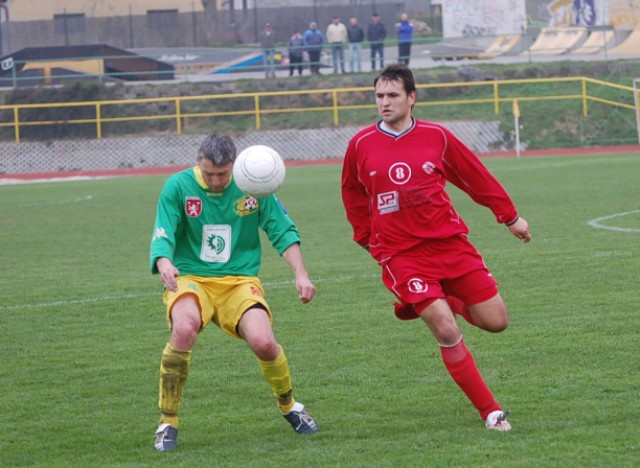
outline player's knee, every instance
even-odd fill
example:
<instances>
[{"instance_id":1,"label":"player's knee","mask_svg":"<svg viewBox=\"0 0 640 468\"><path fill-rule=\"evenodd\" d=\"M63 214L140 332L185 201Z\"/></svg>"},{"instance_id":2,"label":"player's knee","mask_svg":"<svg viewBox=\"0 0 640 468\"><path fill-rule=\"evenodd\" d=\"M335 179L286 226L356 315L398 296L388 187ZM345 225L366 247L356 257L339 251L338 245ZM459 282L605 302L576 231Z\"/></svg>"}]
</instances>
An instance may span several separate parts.
<instances>
[{"instance_id":1,"label":"player's knee","mask_svg":"<svg viewBox=\"0 0 640 468\"><path fill-rule=\"evenodd\" d=\"M277 359L279 352L279 348L277 343L273 340L268 337L256 337L251 339L251 342L249 342L250 347L258 358L263 361L273 361Z\"/></svg>"},{"instance_id":2,"label":"player's knee","mask_svg":"<svg viewBox=\"0 0 640 468\"><path fill-rule=\"evenodd\" d=\"M485 320L484 326L482 328L490 332L494 333L498 333L503 331L507 328L509 323L509 319L508 315L505 310L505 314L500 314L492 317L488 320Z\"/></svg>"}]
</instances>

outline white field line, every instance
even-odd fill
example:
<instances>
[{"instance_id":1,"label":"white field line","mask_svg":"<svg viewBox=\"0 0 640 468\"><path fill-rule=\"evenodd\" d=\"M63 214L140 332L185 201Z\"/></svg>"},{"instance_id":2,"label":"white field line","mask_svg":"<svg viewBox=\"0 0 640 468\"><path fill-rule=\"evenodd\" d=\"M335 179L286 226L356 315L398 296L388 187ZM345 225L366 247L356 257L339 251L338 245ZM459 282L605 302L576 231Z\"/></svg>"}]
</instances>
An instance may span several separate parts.
<instances>
[{"instance_id":1,"label":"white field line","mask_svg":"<svg viewBox=\"0 0 640 468\"><path fill-rule=\"evenodd\" d=\"M163 293L159 290L151 293L140 293L121 295L111 295L99 297L37 303L0 306L0 312L5 311L25 309L55 307L60 306L77 305L117 301L157 296L160 301ZM313 283L340 282L358 280L366 280L379 278L379 275L372 275L345 275L328 278L313 279ZM263 282L263 285L268 288L276 288L295 284L295 280L283 280L270 282L268 281Z\"/></svg>"},{"instance_id":2,"label":"white field line","mask_svg":"<svg viewBox=\"0 0 640 468\"><path fill-rule=\"evenodd\" d=\"M640 210L633 210L631 211L623 212L601 217L588 221L588 225L594 228L601 229L610 230L620 232L640 232L640 228L625 228L613 226L609 226L601 223L603 222L612 219L623 217L628 215L640 213Z\"/></svg>"},{"instance_id":3,"label":"white field line","mask_svg":"<svg viewBox=\"0 0 640 468\"><path fill-rule=\"evenodd\" d=\"M0 312L15 310L41 308L109 302L150 297L156 297L160 300L162 295L162 291L158 290L153 292L129 294L123 295L110 295L99 297L60 301L14 305L0 306ZM327 278L313 278L312 280L315 284L324 283L340 283L348 281L354 281L379 279L381 274L374 274L348 275L338 275ZM578 256L554 257L555 260L562 261L570 261L583 259L604 258L608 258L629 255L624 252L597 252L593 254ZM272 288L289 287L296 282L292 280L266 281L262 284L267 288ZM501 264L535 264L544 262L548 262L548 259L537 258L523 259L505 262L501 262Z\"/></svg>"}]
</instances>

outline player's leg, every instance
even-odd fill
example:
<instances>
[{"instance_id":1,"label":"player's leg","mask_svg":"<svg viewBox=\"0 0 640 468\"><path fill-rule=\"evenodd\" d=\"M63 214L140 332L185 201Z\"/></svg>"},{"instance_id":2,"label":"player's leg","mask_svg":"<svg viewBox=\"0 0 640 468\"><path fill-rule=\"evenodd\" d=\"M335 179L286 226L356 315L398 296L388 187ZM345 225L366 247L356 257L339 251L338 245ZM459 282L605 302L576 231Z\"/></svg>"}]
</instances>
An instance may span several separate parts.
<instances>
[{"instance_id":1,"label":"player's leg","mask_svg":"<svg viewBox=\"0 0 640 468\"><path fill-rule=\"evenodd\" d=\"M486 421L489 416L497 412L502 413L502 409L493 396L476 365L474 358L466 346L454 315L445 299L437 299L432 302L427 301L414 307L427 325L436 339L440 347L442 360L447 370L455 382L467 396L479 413L482 419ZM506 430L507 423L505 419L501 424L501 430Z\"/></svg>"},{"instance_id":2,"label":"player's leg","mask_svg":"<svg viewBox=\"0 0 640 468\"><path fill-rule=\"evenodd\" d=\"M484 330L496 333L506 329L509 321L508 311L504 302L498 291L497 283L493 277L486 268L480 256L477 260L477 269L451 280L443 281L443 288L447 295L446 300L454 313L461 316L469 323Z\"/></svg>"},{"instance_id":3,"label":"player's leg","mask_svg":"<svg viewBox=\"0 0 640 468\"><path fill-rule=\"evenodd\" d=\"M273 393L277 400L280 411L298 433L307 434L318 432L317 424L313 418L308 414L303 405L295 400L292 395L292 380L287 358L282 347L278 344L274 335L270 316L265 307L259 303L245 311L239 322L237 329L240 336L244 338L258 359L263 376L270 386Z\"/></svg>"},{"instance_id":4,"label":"player's leg","mask_svg":"<svg viewBox=\"0 0 640 468\"><path fill-rule=\"evenodd\" d=\"M185 293L187 280L180 278L178 282L179 292L173 293L168 291L165 296L168 313L168 320L171 330L171 336L163 351L160 366L159 397L158 403L161 414L159 427L156 431L155 446L158 451L168 451L177 449L177 435L179 423L178 414L182 395L189 372L191 356L191 352L203 323L199 299L192 293Z\"/></svg>"}]
</instances>

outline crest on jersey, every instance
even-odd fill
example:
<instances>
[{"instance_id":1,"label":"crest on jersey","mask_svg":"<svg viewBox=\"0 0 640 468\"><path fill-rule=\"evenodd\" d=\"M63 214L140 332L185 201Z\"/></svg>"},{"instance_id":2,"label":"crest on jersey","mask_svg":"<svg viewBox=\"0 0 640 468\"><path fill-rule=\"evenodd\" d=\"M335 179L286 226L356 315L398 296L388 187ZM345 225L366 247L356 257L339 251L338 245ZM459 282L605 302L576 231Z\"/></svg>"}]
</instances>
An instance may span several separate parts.
<instances>
[{"instance_id":1,"label":"crest on jersey","mask_svg":"<svg viewBox=\"0 0 640 468\"><path fill-rule=\"evenodd\" d=\"M235 211L238 216L246 216L256 212L259 207L259 201L254 197L246 195L236 200L235 205Z\"/></svg>"},{"instance_id":2,"label":"crest on jersey","mask_svg":"<svg viewBox=\"0 0 640 468\"><path fill-rule=\"evenodd\" d=\"M202 209L202 200L198 197L186 197L185 202L185 211L188 217L195 218L201 215Z\"/></svg>"},{"instance_id":3,"label":"crest on jersey","mask_svg":"<svg viewBox=\"0 0 640 468\"><path fill-rule=\"evenodd\" d=\"M430 175L434 172L435 168L435 166L432 162L428 161L429 162L424 163L422 167L426 174Z\"/></svg>"},{"instance_id":4,"label":"crest on jersey","mask_svg":"<svg viewBox=\"0 0 640 468\"><path fill-rule=\"evenodd\" d=\"M427 292L428 288L428 286L422 279L418 278L412 278L407 282L409 290L412 293L423 293Z\"/></svg>"}]
</instances>

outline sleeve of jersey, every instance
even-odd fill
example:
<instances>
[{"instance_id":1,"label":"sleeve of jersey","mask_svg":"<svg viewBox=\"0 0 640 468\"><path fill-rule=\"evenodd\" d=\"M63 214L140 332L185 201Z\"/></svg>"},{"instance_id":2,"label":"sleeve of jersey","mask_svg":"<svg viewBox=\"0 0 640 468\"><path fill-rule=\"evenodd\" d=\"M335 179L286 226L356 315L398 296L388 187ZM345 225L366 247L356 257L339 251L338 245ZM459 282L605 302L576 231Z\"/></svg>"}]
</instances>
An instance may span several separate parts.
<instances>
[{"instance_id":1,"label":"sleeve of jersey","mask_svg":"<svg viewBox=\"0 0 640 468\"><path fill-rule=\"evenodd\" d=\"M261 200L261 213L260 226L265 232L270 242L280 256L290 246L301 241L298 229L279 200L274 194Z\"/></svg>"},{"instance_id":2,"label":"sleeve of jersey","mask_svg":"<svg viewBox=\"0 0 640 468\"><path fill-rule=\"evenodd\" d=\"M359 179L355 144L353 139L349 144L345 155L342 172L342 179L341 183L343 204L346 212L346 216L353 229L353 240L363 247L367 246L369 242L371 231L371 223L369 215L369 197L364 186Z\"/></svg>"},{"instance_id":3,"label":"sleeve of jersey","mask_svg":"<svg viewBox=\"0 0 640 468\"><path fill-rule=\"evenodd\" d=\"M443 159L445 174L446 179L465 192L477 203L490 209L493 213L498 223L505 224L509 223L518 218L518 214L514 204L506 191L500 183L481 162L477 156L449 131L445 129L446 142Z\"/></svg>"},{"instance_id":4,"label":"sleeve of jersey","mask_svg":"<svg viewBox=\"0 0 640 468\"><path fill-rule=\"evenodd\" d=\"M175 234L181 217L179 204L176 201L177 199L174 187L166 184L161 193L158 203L153 235L150 248L150 265L152 274L158 273L156 263L159 258L165 257L173 260L173 256L175 249Z\"/></svg>"}]
</instances>

